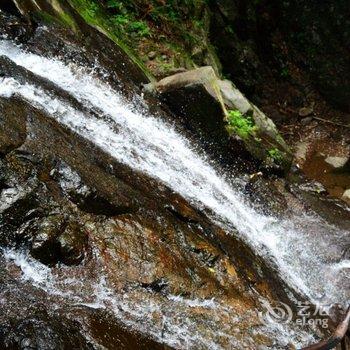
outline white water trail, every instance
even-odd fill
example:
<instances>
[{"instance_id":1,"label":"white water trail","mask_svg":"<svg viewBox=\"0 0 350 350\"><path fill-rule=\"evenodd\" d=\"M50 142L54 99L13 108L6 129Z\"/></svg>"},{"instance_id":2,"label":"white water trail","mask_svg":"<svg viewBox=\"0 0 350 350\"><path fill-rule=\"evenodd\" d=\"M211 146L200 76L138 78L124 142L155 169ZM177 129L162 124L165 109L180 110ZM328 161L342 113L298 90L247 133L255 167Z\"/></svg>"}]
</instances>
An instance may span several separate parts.
<instances>
[{"instance_id":1,"label":"white water trail","mask_svg":"<svg viewBox=\"0 0 350 350\"><path fill-rule=\"evenodd\" d=\"M30 84L21 85L16 80L9 78L2 79L0 86L0 96L9 97L14 94L19 95L84 137L92 141L118 160L134 169L142 171L159 180L200 208L208 208L215 213L215 218L229 232L229 227L235 227L243 238L261 254L268 254L274 257L285 280L292 286L310 297L323 303L347 303L349 299L349 290L342 288L342 281L335 286L333 276L336 270L344 273L347 281L349 277L347 264L339 264L329 252L329 246L337 246L337 241L348 239L350 233L338 231L318 218L313 218L306 215L294 220L281 220L259 214L246 203L242 195L228 183L202 158L191 149L189 142L178 133L168 124L125 102L120 93L80 68L74 66L70 67L55 59L48 59L23 51L8 41L0 41L0 54L7 56L16 63L37 74L50 80L68 92L86 106L99 110L113 121L114 125L101 119L87 116L76 110L66 102L54 98L38 88Z\"/></svg>"},{"instance_id":2,"label":"white water trail","mask_svg":"<svg viewBox=\"0 0 350 350\"><path fill-rule=\"evenodd\" d=\"M74 267L61 267L59 276L51 269L31 257L27 251L4 249L2 253L6 261L5 269L13 270L13 264L22 271L21 279L24 283L28 283L46 292L50 304L63 306L65 302L70 306L83 306L94 309L103 309L112 311L115 317L122 323L150 336L160 342L179 349L211 349L215 350L234 349L241 350L254 348L256 343L252 334L261 334L274 340L273 349L283 349L292 344L298 348L315 341L314 336L292 324L288 325L281 325L274 322L253 326L248 337L246 328L241 325L251 326L251 320L256 316L254 310L247 311L244 315L235 312L235 308L221 301L213 299L190 299L175 295L158 295L144 289L117 293L108 286L108 280L104 274L102 266L93 264L95 277L91 278L91 271L77 273ZM3 299L0 288L0 303L6 304L6 293ZM11 293L17 293L14 288ZM190 309L194 309L192 315Z\"/></svg>"}]
</instances>

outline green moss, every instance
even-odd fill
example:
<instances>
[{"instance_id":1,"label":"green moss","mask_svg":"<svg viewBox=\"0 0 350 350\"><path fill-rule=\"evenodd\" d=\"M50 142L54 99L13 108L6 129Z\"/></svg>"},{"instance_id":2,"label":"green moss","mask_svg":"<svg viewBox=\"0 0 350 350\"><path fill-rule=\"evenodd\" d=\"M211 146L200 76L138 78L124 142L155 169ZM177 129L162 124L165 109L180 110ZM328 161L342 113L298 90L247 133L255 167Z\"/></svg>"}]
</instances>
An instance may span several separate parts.
<instances>
[{"instance_id":1,"label":"green moss","mask_svg":"<svg viewBox=\"0 0 350 350\"><path fill-rule=\"evenodd\" d=\"M280 77L286 78L290 77L290 73L288 67L283 67L280 74L282 76Z\"/></svg>"},{"instance_id":2,"label":"green moss","mask_svg":"<svg viewBox=\"0 0 350 350\"><path fill-rule=\"evenodd\" d=\"M71 18L68 14L64 13L58 13L58 17L55 17L46 12L42 11L36 13L37 16L43 21L48 24L55 23L59 23L74 30L76 30L76 24L73 18Z\"/></svg>"},{"instance_id":3,"label":"green moss","mask_svg":"<svg viewBox=\"0 0 350 350\"><path fill-rule=\"evenodd\" d=\"M191 69L204 65L212 65L215 71L220 75L221 65L216 55L216 50L208 43L209 21L208 5L206 0L168 0L164 1L156 0L133 0L129 1L117 0L67 0L83 18L86 22L105 34L127 53L130 58L140 67L150 80L154 80L153 75L161 77L180 67ZM156 53L156 59L148 60L148 54L152 51ZM62 19L68 24L69 19Z\"/></svg>"},{"instance_id":4,"label":"green moss","mask_svg":"<svg viewBox=\"0 0 350 350\"><path fill-rule=\"evenodd\" d=\"M281 151L276 148L271 148L273 149L268 150L268 156L277 164L282 164L284 160L284 157Z\"/></svg>"},{"instance_id":5,"label":"green moss","mask_svg":"<svg viewBox=\"0 0 350 350\"><path fill-rule=\"evenodd\" d=\"M228 124L228 131L231 133L235 133L243 139L247 139L249 137L257 137L255 136L257 129L251 116L244 116L240 111L236 110L231 110L229 111L228 112L227 118Z\"/></svg>"},{"instance_id":6,"label":"green moss","mask_svg":"<svg viewBox=\"0 0 350 350\"><path fill-rule=\"evenodd\" d=\"M132 33L139 35L145 35L145 28L138 22L130 22L127 16L125 16L123 21L121 17L117 18L114 16L110 16L102 6L95 0L69 0L71 4L87 23L95 27L102 32L118 45L145 74L151 81L155 79L145 66L142 61L132 48L128 44L123 35L123 30L127 30L123 27L121 22L132 26Z\"/></svg>"},{"instance_id":7,"label":"green moss","mask_svg":"<svg viewBox=\"0 0 350 350\"><path fill-rule=\"evenodd\" d=\"M118 45L127 46L134 56L147 58L148 52L155 51L158 57L167 56L165 64L172 65L170 71L175 68L181 67L192 69L198 66L211 64L220 75L221 66L216 56L216 52L208 43L209 19L207 0L168 0L164 1L156 0L133 0L129 1L115 0L68 0L87 21L100 28L114 39L118 38ZM152 62L146 60L148 68L156 75L164 69L158 65L158 61L152 60Z\"/></svg>"},{"instance_id":8,"label":"green moss","mask_svg":"<svg viewBox=\"0 0 350 350\"><path fill-rule=\"evenodd\" d=\"M76 24L74 20L69 14L63 12L59 14L59 17L62 23L71 28L74 29L76 28Z\"/></svg>"}]
</instances>

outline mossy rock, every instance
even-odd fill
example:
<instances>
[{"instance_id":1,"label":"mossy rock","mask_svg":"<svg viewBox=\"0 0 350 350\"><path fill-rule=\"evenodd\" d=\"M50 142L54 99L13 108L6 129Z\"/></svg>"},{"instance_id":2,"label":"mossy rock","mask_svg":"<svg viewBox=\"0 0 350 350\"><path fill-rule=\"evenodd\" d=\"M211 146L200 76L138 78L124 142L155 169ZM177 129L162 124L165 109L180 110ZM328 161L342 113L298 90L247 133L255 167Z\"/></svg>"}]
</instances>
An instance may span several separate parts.
<instances>
[{"instance_id":1,"label":"mossy rock","mask_svg":"<svg viewBox=\"0 0 350 350\"><path fill-rule=\"evenodd\" d=\"M94 12L91 6L95 3L91 1L71 0L16 0L15 3L21 14L30 19L44 23L49 26L58 25L73 31L76 36L82 38L88 46L92 46L90 51L94 50L100 55L109 53L112 59L116 52L119 60L115 60L115 65L114 69L124 74L125 72L133 79L135 83L144 83L154 79L152 75L135 52L113 31L111 31L109 24L104 15L103 9L98 7ZM107 41L112 41L115 46L111 51L111 45Z\"/></svg>"},{"instance_id":2,"label":"mossy rock","mask_svg":"<svg viewBox=\"0 0 350 350\"><path fill-rule=\"evenodd\" d=\"M272 121L261 111L255 106L237 89L233 83L227 80L223 81L218 78L213 68L209 66L177 74L163 79L156 83L151 83L145 87L146 92L156 95L169 106L172 111L183 118L185 126L201 138L205 138L208 144L215 145L222 151L226 152L230 149L237 148L237 142L234 147L229 146L233 139L240 139L239 145L243 144L243 148L239 148L241 152L247 152L255 159L267 166L277 166L287 170L291 164L292 158L290 150Z\"/></svg>"}]
</instances>

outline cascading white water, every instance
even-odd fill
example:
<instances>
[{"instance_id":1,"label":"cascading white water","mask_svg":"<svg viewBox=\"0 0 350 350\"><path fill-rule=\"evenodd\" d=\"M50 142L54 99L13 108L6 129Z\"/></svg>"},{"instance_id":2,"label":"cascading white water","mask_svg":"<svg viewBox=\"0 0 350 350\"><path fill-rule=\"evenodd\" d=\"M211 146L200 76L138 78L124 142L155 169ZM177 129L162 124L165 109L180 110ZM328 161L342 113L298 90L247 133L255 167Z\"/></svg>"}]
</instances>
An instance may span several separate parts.
<instances>
[{"instance_id":1,"label":"cascading white water","mask_svg":"<svg viewBox=\"0 0 350 350\"><path fill-rule=\"evenodd\" d=\"M251 319L255 317L255 311L251 310L242 315L236 313L234 307L213 299L188 299L180 296L168 295L159 299L150 291L117 293L108 287L107 281L102 270L93 265L93 271L75 271L76 267L63 267L65 273L59 276L49 268L32 258L24 252L16 250L4 250L3 254L7 264L11 270L14 264L22 270L22 280L46 292L50 304L63 306L66 302L69 305L84 306L94 309L106 309L113 312L115 317L124 324L144 333L160 342L176 348L185 349L206 349L221 350L229 348L233 348L238 350L253 349L254 345L247 335L242 324L250 325ZM293 344L298 347L315 341L314 337L303 329L295 328L291 325L284 325L276 323L257 326L254 331L276 340L276 349L284 349L289 344ZM200 311L201 318L189 318L189 309L194 309L196 314ZM6 306L6 295L0 288L0 306L5 298ZM212 322L224 318L226 322ZM0 253L0 264L3 263ZM96 275L91 279L91 274Z\"/></svg>"},{"instance_id":2,"label":"cascading white water","mask_svg":"<svg viewBox=\"0 0 350 350\"><path fill-rule=\"evenodd\" d=\"M23 85L11 78L3 78L0 82L0 96L8 97L16 93L84 137L92 141L118 160L159 180L200 208L207 208L216 215L212 217L229 233L231 227L235 227L243 238L261 254L269 254L275 259L285 279L291 286L300 290L317 303L341 303L346 305L349 299L348 281L349 261L341 261L341 252L338 243L349 239L349 233L340 231L328 224L318 217L304 216L286 220L277 219L259 214L251 208L242 195L227 182L201 157L192 149L187 141L168 124L150 115L138 106L128 104L118 92L81 68L73 66L69 67L62 62L25 52L9 41L0 41L0 55L5 55L16 63L37 74L50 80L72 95L86 106L99 110L101 114L109 117L109 122L91 116L87 117L65 102L51 96L37 87L27 84Z\"/></svg>"}]
</instances>

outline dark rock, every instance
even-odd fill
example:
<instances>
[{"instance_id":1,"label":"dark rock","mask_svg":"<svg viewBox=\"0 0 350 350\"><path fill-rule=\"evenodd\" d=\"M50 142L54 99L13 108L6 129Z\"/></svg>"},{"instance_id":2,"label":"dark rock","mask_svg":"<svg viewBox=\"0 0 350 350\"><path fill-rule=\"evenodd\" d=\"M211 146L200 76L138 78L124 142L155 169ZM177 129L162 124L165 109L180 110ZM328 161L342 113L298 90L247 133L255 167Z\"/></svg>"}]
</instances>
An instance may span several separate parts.
<instances>
[{"instance_id":1,"label":"dark rock","mask_svg":"<svg viewBox=\"0 0 350 350\"><path fill-rule=\"evenodd\" d=\"M162 278L161 278L149 283L142 283L142 287L150 290L154 292L159 293L166 289L168 285L168 281L166 279Z\"/></svg>"},{"instance_id":2,"label":"dark rock","mask_svg":"<svg viewBox=\"0 0 350 350\"><path fill-rule=\"evenodd\" d=\"M59 257L60 261L67 265L77 265L83 260L86 255L88 244L88 238L85 232L81 229L81 225L76 222L70 222L65 228L63 232L59 236L57 240L59 244Z\"/></svg>"},{"instance_id":3,"label":"dark rock","mask_svg":"<svg viewBox=\"0 0 350 350\"><path fill-rule=\"evenodd\" d=\"M7 14L11 14L15 16L19 16L20 14L19 10L18 9L14 3L15 2L9 1L5 1L7 2L2 2L0 5L0 10L6 12Z\"/></svg>"},{"instance_id":4,"label":"dark rock","mask_svg":"<svg viewBox=\"0 0 350 350\"><path fill-rule=\"evenodd\" d=\"M82 318L81 313L84 317L83 320L85 325L87 325L93 336L97 341L98 345L106 348L110 348L112 343L115 349L126 350L150 350L148 349L157 350L171 350L172 348L164 344L159 343L144 334L140 333L129 327L125 327L111 315L101 310L78 310L78 312L73 313L73 317L78 318ZM84 313L87 314L85 317Z\"/></svg>"},{"instance_id":5,"label":"dark rock","mask_svg":"<svg viewBox=\"0 0 350 350\"><path fill-rule=\"evenodd\" d=\"M49 350L75 348L77 349L92 350L93 346L88 342L87 342L77 324L62 317L54 316L56 317L49 316L46 312L42 311L30 317L17 320L11 327L5 328L0 327L0 345L2 349L7 350L13 349L34 350Z\"/></svg>"},{"instance_id":6,"label":"dark rock","mask_svg":"<svg viewBox=\"0 0 350 350\"><path fill-rule=\"evenodd\" d=\"M307 118L303 118L301 121L301 124L306 125L310 124L312 122L313 118L311 117L305 117Z\"/></svg>"},{"instance_id":7,"label":"dark rock","mask_svg":"<svg viewBox=\"0 0 350 350\"><path fill-rule=\"evenodd\" d=\"M172 111L183 118L185 126L212 148L216 147L219 154L229 159L234 156L244 158L247 154L270 167L274 165L288 169L292 159L290 150L272 121L261 111L247 100L243 94L229 81L220 81L211 67L203 67L188 72L176 74L163 79L156 83L147 84L145 91L156 95L169 106ZM238 121L232 126L230 110L238 115ZM244 130L238 129L242 125L248 124Z\"/></svg>"},{"instance_id":8,"label":"dark rock","mask_svg":"<svg viewBox=\"0 0 350 350\"><path fill-rule=\"evenodd\" d=\"M146 91L152 93L159 94L161 100L166 103L176 116L182 117L186 128L187 128L206 144L213 149L222 150L227 144L229 137L226 131L224 121L224 105L216 82L217 78L212 67L204 67L199 69L176 74L169 77L164 78L154 85L150 84L145 87Z\"/></svg>"},{"instance_id":9,"label":"dark rock","mask_svg":"<svg viewBox=\"0 0 350 350\"><path fill-rule=\"evenodd\" d=\"M11 245L21 243L23 239L22 234L20 229L22 225L26 223L28 214L34 209L39 207L39 202L34 190L29 188L11 187L2 191L0 199L0 243L4 245Z\"/></svg>"},{"instance_id":10,"label":"dark rock","mask_svg":"<svg viewBox=\"0 0 350 350\"><path fill-rule=\"evenodd\" d=\"M8 153L12 150L17 148L25 141L26 137L26 115L21 113L21 107L15 104L10 105L2 100L0 100L0 109L1 113L0 124L0 155Z\"/></svg>"},{"instance_id":11,"label":"dark rock","mask_svg":"<svg viewBox=\"0 0 350 350\"><path fill-rule=\"evenodd\" d=\"M19 13L16 7L11 1L8 1L4 4L0 4L0 36L8 39L12 39L19 42L27 40L32 34L35 28L28 22L19 16Z\"/></svg>"},{"instance_id":12,"label":"dark rock","mask_svg":"<svg viewBox=\"0 0 350 350\"><path fill-rule=\"evenodd\" d=\"M45 264L52 265L56 264L60 259L60 246L59 237L62 233L65 223L65 218L61 215L52 215L45 219L38 225L36 234L33 240L31 247L31 253L33 257Z\"/></svg>"},{"instance_id":13,"label":"dark rock","mask_svg":"<svg viewBox=\"0 0 350 350\"><path fill-rule=\"evenodd\" d=\"M312 105L311 107L303 107L299 109L298 113L300 117L306 117L312 114L313 114L314 110Z\"/></svg>"},{"instance_id":14,"label":"dark rock","mask_svg":"<svg viewBox=\"0 0 350 350\"><path fill-rule=\"evenodd\" d=\"M65 218L61 215L52 215L42 220L36 227L30 250L33 257L47 265L54 265L61 262L67 265L77 265L83 260L86 255L88 244L88 239L86 234L78 223L73 221L67 222Z\"/></svg>"},{"instance_id":15,"label":"dark rock","mask_svg":"<svg viewBox=\"0 0 350 350\"><path fill-rule=\"evenodd\" d=\"M250 178L245 187L245 194L249 197L255 208L265 214L278 216L284 213L288 207L287 201L284 197L280 190L275 186L272 179L264 178L262 173L260 173L256 177L254 173Z\"/></svg>"},{"instance_id":16,"label":"dark rock","mask_svg":"<svg viewBox=\"0 0 350 350\"><path fill-rule=\"evenodd\" d=\"M132 208L118 203L114 204L110 202L105 198L101 197L94 188L89 187L84 183L79 174L63 162L59 162L57 172L52 172L53 177L58 181L62 190L69 198L73 202L82 210L86 212L101 215L112 216L127 213L132 211Z\"/></svg>"}]
</instances>

